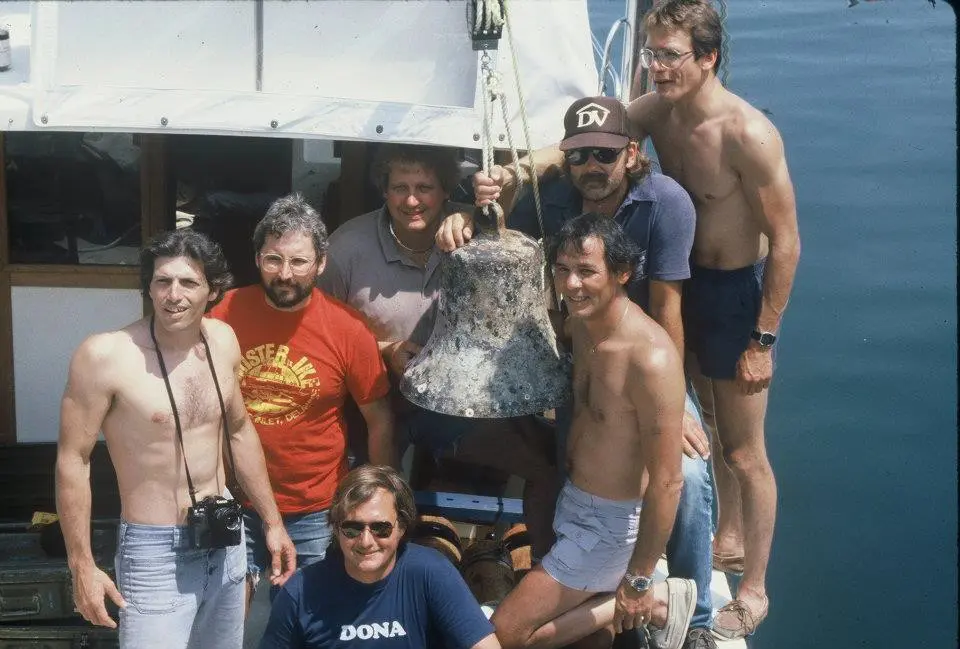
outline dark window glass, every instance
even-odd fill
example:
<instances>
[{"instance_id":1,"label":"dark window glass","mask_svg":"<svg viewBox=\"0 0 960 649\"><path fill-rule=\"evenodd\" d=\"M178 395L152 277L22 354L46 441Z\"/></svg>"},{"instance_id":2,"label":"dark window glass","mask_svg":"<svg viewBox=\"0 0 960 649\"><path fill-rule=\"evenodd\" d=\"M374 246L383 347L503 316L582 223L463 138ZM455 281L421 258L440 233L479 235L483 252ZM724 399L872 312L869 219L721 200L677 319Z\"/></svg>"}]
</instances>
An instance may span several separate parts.
<instances>
[{"instance_id":1,"label":"dark window glass","mask_svg":"<svg viewBox=\"0 0 960 649\"><path fill-rule=\"evenodd\" d=\"M12 263L136 265L141 237L140 176L140 148L133 135L121 133L9 132L4 135L5 167L10 245L9 258Z\"/></svg>"},{"instance_id":2,"label":"dark window glass","mask_svg":"<svg viewBox=\"0 0 960 649\"><path fill-rule=\"evenodd\" d=\"M176 192L176 221L179 226L189 225L209 235L221 245L238 286L259 282L260 277L254 263L255 253L251 240L256 223L262 218L272 201L291 190L292 140L283 138L264 138L232 136L172 135L167 138L169 170Z\"/></svg>"}]
</instances>

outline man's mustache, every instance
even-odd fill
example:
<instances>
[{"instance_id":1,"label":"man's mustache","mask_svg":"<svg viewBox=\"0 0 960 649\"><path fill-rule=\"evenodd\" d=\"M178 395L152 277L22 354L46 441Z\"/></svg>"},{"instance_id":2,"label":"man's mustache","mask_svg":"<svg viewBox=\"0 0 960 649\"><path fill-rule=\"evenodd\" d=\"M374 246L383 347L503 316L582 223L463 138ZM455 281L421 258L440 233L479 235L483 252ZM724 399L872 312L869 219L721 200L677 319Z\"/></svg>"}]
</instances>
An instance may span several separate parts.
<instances>
[{"instance_id":1,"label":"man's mustache","mask_svg":"<svg viewBox=\"0 0 960 649\"><path fill-rule=\"evenodd\" d=\"M583 182L606 182L609 177L607 174L596 172L592 173L584 174L581 178Z\"/></svg>"}]
</instances>

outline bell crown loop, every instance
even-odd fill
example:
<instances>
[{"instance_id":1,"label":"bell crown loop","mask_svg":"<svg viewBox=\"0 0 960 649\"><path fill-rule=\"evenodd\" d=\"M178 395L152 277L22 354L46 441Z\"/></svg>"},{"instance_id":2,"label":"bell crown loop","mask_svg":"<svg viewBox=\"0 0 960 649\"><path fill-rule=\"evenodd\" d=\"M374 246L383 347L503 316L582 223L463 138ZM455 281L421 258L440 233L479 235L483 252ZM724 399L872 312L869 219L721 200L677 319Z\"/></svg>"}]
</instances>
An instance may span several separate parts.
<instances>
[{"instance_id":1,"label":"bell crown loop","mask_svg":"<svg viewBox=\"0 0 960 649\"><path fill-rule=\"evenodd\" d=\"M492 202L482 207L478 207L475 211L474 218L475 225L479 225L481 231L498 237L502 235L506 229L504 210L498 203Z\"/></svg>"}]
</instances>

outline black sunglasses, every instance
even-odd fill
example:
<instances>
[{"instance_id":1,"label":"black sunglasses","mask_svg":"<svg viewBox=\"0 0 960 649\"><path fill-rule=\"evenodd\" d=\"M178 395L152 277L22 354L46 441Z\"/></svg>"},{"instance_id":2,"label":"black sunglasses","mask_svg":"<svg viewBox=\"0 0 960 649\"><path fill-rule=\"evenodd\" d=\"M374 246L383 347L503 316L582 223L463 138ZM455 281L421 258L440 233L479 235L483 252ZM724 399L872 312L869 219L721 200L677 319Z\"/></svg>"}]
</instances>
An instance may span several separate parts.
<instances>
[{"instance_id":1,"label":"black sunglasses","mask_svg":"<svg viewBox=\"0 0 960 649\"><path fill-rule=\"evenodd\" d=\"M599 164L609 164L615 161L623 150L619 149L599 147L584 147L565 151L565 157L568 163L575 166L578 166L586 163L591 154Z\"/></svg>"},{"instance_id":2,"label":"black sunglasses","mask_svg":"<svg viewBox=\"0 0 960 649\"><path fill-rule=\"evenodd\" d=\"M369 528L372 535L379 539L384 539L388 538L392 535L394 528L394 524L387 521L377 521L369 523L358 521L347 520L340 523L339 528L341 533L348 539L355 539L361 536L365 529Z\"/></svg>"}]
</instances>

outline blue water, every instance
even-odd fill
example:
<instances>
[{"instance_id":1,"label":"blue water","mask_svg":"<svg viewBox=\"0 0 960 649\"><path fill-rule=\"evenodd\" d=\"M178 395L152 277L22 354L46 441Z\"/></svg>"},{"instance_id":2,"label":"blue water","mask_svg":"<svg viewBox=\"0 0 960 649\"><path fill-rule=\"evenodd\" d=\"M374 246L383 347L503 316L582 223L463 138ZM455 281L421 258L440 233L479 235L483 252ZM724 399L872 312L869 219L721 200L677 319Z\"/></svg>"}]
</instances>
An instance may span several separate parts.
<instances>
[{"instance_id":1,"label":"blue water","mask_svg":"<svg viewBox=\"0 0 960 649\"><path fill-rule=\"evenodd\" d=\"M779 512L768 581L772 612L750 643L754 649L845 647L957 648L957 220L955 15L948 3L922 0L864 1L850 8L847 0L728 0L726 24L730 38L727 86L767 112L782 133L795 190L804 251L783 328L783 339L767 422L768 447L779 486ZM590 0L591 22L600 39L624 7L619 0Z\"/></svg>"}]
</instances>

